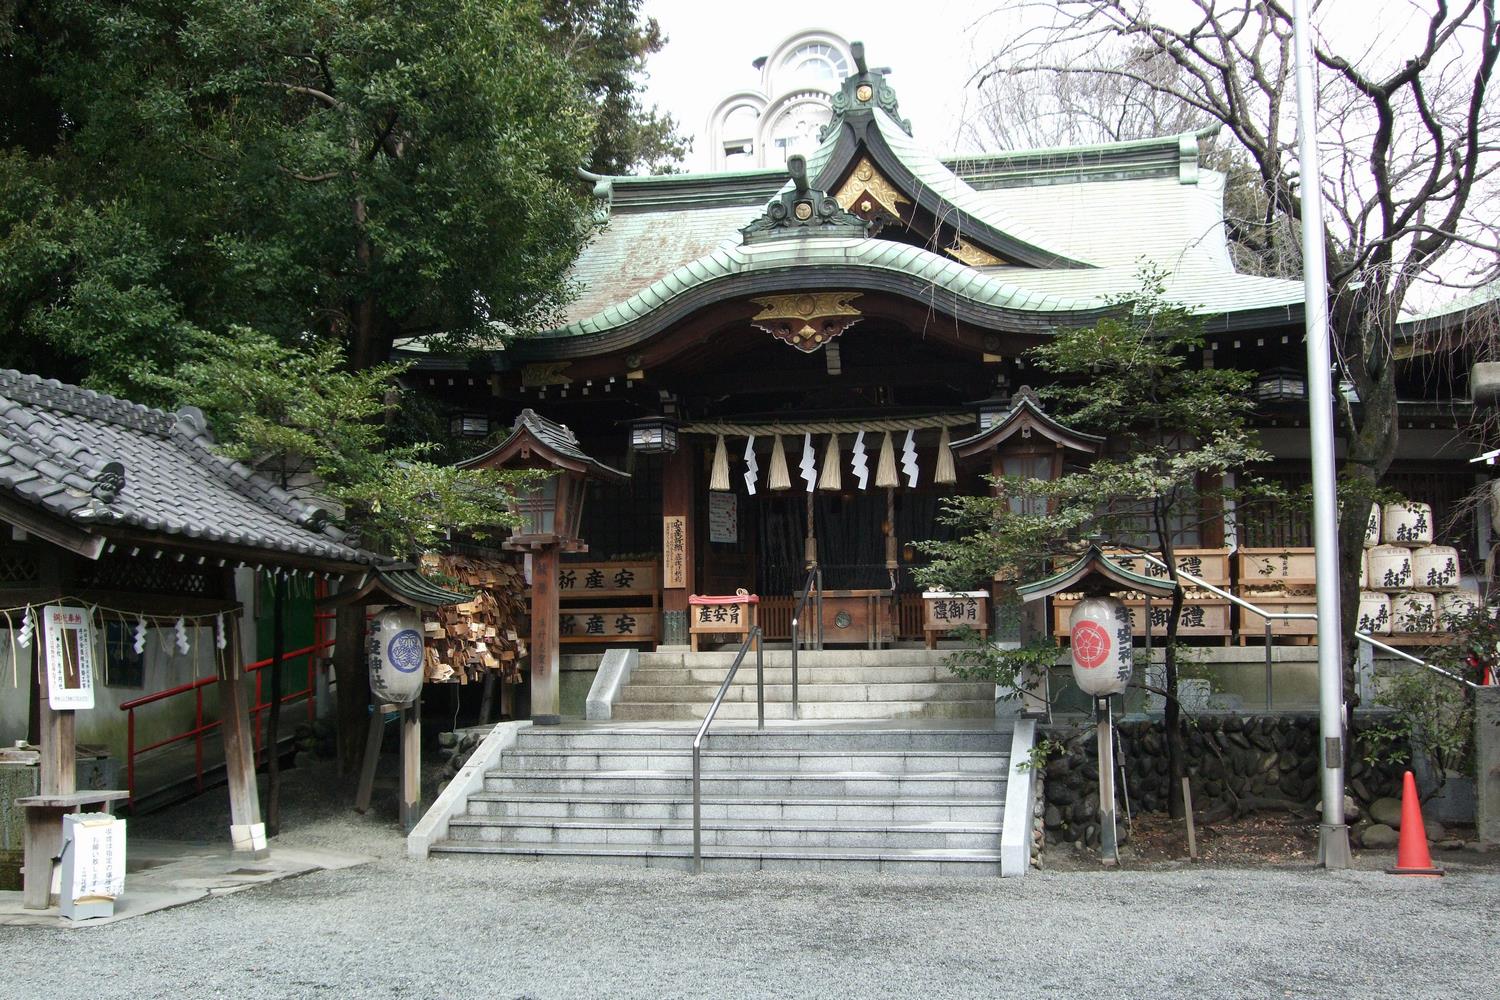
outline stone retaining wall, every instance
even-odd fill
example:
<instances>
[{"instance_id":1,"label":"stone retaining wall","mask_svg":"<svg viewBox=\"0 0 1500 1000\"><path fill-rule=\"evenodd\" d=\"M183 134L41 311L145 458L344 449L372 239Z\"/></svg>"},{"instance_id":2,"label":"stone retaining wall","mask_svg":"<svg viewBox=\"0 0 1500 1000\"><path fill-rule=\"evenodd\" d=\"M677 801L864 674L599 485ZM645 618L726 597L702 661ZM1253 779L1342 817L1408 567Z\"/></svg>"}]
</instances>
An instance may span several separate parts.
<instances>
[{"instance_id":1,"label":"stone retaining wall","mask_svg":"<svg viewBox=\"0 0 1500 1000\"><path fill-rule=\"evenodd\" d=\"M1320 799L1317 746L1319 722L1316 716L1273 716L1203 715L1184 722L1185 770L1191 781L1195 814L1212 818L1262 809L1293 808L1315 809ZM1093 722L1083 725L1039 728L1039 736L1064 744L1066 751L1045 764L1045 809L1043 821L1048 843L1073 842L1092 847L1098 843L1097 753ZM1136 812L1167 811L1168 767L1164 726L1160 721L1120 722L1118 729L1131 809ZM1371 766L1363 763L1367 748L1357 739L1345 789L1363 810L1375 799L1399 795L1401 768L1393 765ZM1125 839L1122 810L1120 837Z\"/></svg>"}]
</instances>

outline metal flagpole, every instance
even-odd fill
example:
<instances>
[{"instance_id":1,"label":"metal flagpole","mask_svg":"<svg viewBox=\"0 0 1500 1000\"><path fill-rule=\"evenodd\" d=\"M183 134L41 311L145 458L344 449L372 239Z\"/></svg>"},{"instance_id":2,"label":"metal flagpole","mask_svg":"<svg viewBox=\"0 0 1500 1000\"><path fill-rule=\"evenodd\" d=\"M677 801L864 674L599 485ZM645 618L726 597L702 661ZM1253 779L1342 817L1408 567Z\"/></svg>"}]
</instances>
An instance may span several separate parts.
<instances>
[{"instance_id":1,"label":"metal flagpole","mask_svg":"<svg viewBox=\"0 0 1500 1000\"><path fill-rule=\"evenodd\" d=\"M1348 868L1351 862L1344 808L1344 706L1331 365L1324 225L1315 111L1317 97L1313 80L1312 48L1307 0L1293 0L1294 55L1297 92L1306 340L1314 509L1319 697L1320 708L1322 817L1318 851L1321 863L1328 869Z\"/></svg>"}]
</instances>

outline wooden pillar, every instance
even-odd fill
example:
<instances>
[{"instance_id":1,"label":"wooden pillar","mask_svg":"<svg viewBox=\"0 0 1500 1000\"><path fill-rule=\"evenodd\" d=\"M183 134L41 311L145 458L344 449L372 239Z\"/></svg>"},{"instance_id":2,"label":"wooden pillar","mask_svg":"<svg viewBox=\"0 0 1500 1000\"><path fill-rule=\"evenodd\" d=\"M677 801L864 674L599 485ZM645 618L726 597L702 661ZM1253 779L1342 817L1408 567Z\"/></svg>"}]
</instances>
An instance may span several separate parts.
<instances>
[{"instance_id":1,"label":"wooden pillar","mask_svg":"<svg viewBox=\"0 0 1500 1000\"><path fill-rule=\"evenodd\" d=\"M542 546L533 553L533 567L530 661L531 667L531 710L533 725L557 725L560 721L559 593L558 587L559 547L553 544Z\"/></svg>"},{"instance_id":2,"label":"wooden pillar","mask_svg":"<svg viewBox=\"0 0 1500 1000\"><path fill-rule=\"evenodd\" d=\"M414 700L402 706L400 711L401 727L400 751L401 759L400 798L400 819L404 832L410 833L421 817L420 732L420 692Z\"/></svg>"},{"instance_id":3,"label":"wooden pillar","mask_svg":"<svg viewBox=\"0 0 1500 1000\"><path fill-rule=\"evenodd\" d=\"M231 842L235 853L260 858L269 856L264 825L261 820L248 700L245 690L239 619L231 615L226 625L230 633L228 645L230 656L225 675L218 681L220 722L231 811Z\"/></svg>"},{"instance_id":4,"label":"wooden pillar","mask_svg":"<svg viewBox=\"0 0 1500 1000\"><path fill-rule=\"evenodd\" d=\"M55 711L50 706L43 630L39 623L32 645L33 667L37 680L40 731L39 796L66 796L76 792L76 749L74 712L70 710ZM62 843L62 809L41 811L28 808L23 840L23 866L25 870L22 903L24 909L47 909L52 903L51 887L54 859L60 854Z\"/></svg>"},{"instance_id":5,"label":"wooden pillar","mask_svg":"<svg viewBox=\"0 0 1500 1000\"><path fill-rule=\"evenodd\" d=\"M683 437L680 450L667 456L662 478L662 515L665 523L672 518L683 518L685 545L682 586L666 587L669 570L664 565L662 634L664 644L683 645L688 642L688 597L695 591L696 537L695 510L696 506L697 449L691 438Z\"/></svg>"}]
</instances>

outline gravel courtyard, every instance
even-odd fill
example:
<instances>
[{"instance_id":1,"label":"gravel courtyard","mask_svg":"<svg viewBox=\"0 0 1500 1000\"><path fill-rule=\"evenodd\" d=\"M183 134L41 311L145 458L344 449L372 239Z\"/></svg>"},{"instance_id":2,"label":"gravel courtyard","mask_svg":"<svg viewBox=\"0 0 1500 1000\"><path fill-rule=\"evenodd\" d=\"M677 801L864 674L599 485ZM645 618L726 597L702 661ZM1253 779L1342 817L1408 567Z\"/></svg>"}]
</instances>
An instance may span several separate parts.
<instances>
[{"instance_id":1,"label":"gravel courtyard","mask_svg":"<svg viewBox=\"0 0 1500 1000\"><path fill-rule=\"evenodd\" d=\"M1374 871L1188 869L1109 872L1037 872L1016 881L768 874L687 876L673 872L484 859L409 862L389 816L354 817L342 803L318 802L313 792L326 784L314 770L290 773L286 843L376 855L371 864L289 880L99 928L67 930L0 928L7 962L0 997L180 998L405 997L417 998L914 997L1290 997L1495 998L1500 993L1500 865L1493 856L1454 858L1442 880L1399 879ZM206 798L195 807L137 821L141 835L214 836L219 818Z\"/></svg>"}]
</instances>

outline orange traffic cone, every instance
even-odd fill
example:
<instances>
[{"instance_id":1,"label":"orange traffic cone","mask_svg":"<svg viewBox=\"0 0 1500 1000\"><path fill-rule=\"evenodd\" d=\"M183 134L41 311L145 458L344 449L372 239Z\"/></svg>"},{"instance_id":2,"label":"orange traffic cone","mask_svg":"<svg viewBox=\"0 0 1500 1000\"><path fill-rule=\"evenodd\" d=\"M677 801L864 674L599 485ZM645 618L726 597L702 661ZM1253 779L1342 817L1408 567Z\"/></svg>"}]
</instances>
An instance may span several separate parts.
<instances>
[{"instance_id":1,"label":"orange traffic cone","mask_svg":"<svg viewBox=\"0 0 1500 1000\"><path fill-rule=\"evenodd\" d=\"M1413 773L1407 770L1404 777L1402 815L1396 867L1387 870L1389 874L1423 876L1440 876L1444 874L1443 870L1433 866L1429 850Z\"/></svg>"}]
</instances>

